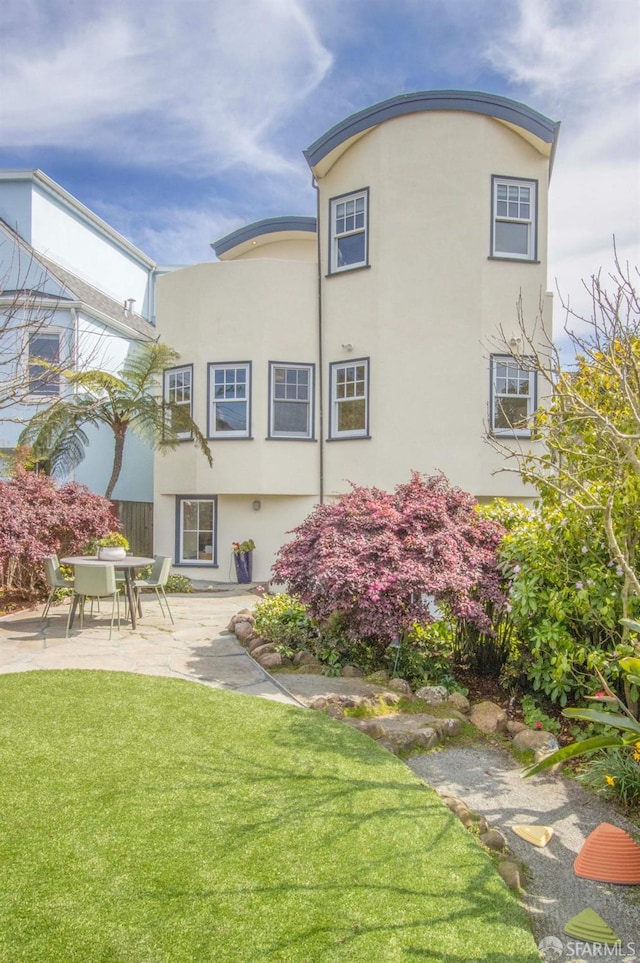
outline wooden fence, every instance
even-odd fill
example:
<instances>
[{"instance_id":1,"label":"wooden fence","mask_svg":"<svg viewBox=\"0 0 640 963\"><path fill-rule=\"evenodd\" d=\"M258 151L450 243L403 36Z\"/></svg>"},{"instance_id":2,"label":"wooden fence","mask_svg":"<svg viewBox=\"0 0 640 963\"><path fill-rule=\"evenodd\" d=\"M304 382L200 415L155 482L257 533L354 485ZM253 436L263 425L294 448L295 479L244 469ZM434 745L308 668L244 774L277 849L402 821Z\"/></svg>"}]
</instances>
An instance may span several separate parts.
<instances>
[{"instance_id":1,"label":"wooden fence","mask_svg":"<svg viewBox=\"0 0 640 963\"><path fill-rule=\"evenodd\" d=\"M128 501L117 501L113 503L121 522L123 534L127 537L132 553L136 555L149 557L153 555L153 503L148 503Z\"/></svg>"}]
</instances>

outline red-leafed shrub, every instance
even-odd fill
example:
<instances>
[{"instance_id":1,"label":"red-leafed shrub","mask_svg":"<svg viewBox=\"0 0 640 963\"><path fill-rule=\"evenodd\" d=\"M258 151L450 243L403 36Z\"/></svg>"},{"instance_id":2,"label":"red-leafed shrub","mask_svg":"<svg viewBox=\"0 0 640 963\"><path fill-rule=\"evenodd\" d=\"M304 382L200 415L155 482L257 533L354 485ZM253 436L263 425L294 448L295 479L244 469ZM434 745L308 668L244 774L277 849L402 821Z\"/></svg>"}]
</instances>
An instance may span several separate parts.
<instances>
[{"instance_id":1,"label":"red-leafed shrub","mask_svg":"<svg viewBox=\"0 0 640 963\"><path fill-rule=\"evenodd\" d=\"M451 487L443 475L428 477L414 472L409 483L398 486L394 492L355 486L336 501L318 506L293 533L294 539L280 549L273 569L275 578L306 605L310 615L322 625L338 612L346 631L352 639L372 639L386 645L392 637L405 635L417 623L431 622L433 600L456 618L477 625L481 631L491 631L490 621L483 606L490 601L496 609L505 605L497 563L496 551L504 531L500 525L478 514L473 497L460 489Z\"/></svg>"},{"instance_id":2,"label":"red-leafed shrub","mask_svg":"<svg viewBox=\"0 0 640 963\"><path fill-rule=\"evenodd\" d=\"M119 527L108 499L90 492L85 486L70 483L57 487L51 478L18 468L14 477L7 481L0 481L0 584L4 590L18 592L25 595L36 594L44 585L43 558L54 553L60 556L80 553L89 541Z\"/></svg>"}]
</instances>

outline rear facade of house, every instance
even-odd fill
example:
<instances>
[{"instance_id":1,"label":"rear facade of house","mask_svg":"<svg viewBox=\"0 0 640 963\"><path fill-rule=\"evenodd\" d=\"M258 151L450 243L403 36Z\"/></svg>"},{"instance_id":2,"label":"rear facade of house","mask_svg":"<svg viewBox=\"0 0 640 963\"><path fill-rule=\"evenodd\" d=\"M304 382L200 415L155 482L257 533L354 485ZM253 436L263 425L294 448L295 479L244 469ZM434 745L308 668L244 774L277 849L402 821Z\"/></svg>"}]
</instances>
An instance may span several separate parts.
<instances>
[{"instance_id":1,"label":"rear facade of house","mask_svg":"<svg viewBox=\"0 0 640 963\"><path fill-rule=\"evenodd\" d=\"M316 193L317 217L286 216L254 222L213 243L219 262L196 265L158 279L157 328L180 353L180 366L165 373L165 396L188 406L210 440L214 461L211 469L188 436L172 454L155 459L155 551L173 555L176 567L190 577L224 582L233 577L231 543L255 540L254 579L267 580L275 552L316 503L336 497L353 483L390 489L408 479L412 469L429 474L439 472L483 501L499 495L522 501L533 496L516 474L501 471L505 458L488 441L495 435L507 446L530 444L525 423L539 401L535 375L510 355L508 345L523 350L517 303L527 326L543 339L551 334L551 296L546 294L548 187L558 125L520 103L479 92L439 91L399 96L347 118L305 150Z\"/></svg>"}]
</instances>

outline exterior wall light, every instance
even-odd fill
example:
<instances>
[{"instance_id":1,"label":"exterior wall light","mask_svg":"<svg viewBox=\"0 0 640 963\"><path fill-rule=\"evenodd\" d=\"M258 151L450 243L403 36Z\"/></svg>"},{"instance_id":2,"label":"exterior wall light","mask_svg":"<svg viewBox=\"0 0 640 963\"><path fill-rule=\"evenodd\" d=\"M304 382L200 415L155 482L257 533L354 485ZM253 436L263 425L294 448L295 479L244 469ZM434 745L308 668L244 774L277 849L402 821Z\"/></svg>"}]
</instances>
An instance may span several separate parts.
<instances>
[{"instance_id":1,"label":"exterior wall light","mask_svg":"<svg viewBox=\"0 0 640 963\"><path fill-rule=\"evenodd\" d=\"M252 509L255 511L259 511L261 508L261 501L257 499L252 502Z\"/></svg>"}]
</instances>

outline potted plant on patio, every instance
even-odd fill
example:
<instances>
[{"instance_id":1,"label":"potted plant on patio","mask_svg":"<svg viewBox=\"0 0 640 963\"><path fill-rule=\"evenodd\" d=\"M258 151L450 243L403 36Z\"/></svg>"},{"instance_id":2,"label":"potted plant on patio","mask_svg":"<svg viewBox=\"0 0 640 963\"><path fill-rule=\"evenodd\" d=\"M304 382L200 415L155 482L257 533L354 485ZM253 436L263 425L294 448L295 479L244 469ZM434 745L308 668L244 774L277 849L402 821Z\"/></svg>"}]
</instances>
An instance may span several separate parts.
<instances>
[{"instance_id":1,"label":"potted plant on patio","mask_svg":"<svg viewBox=\"0 0 640 963\"><path fill-rule=\"evenodd\" d=\"M94 547L95 553L99 559L106 561L116 561L125 558L130 546L126 537L121 532L112 531L94 542Z\"/></svg>"},{"instance_id":2,"label":"potted plant on patio","mask_svg":"<svg viewBox=\"0 0 640 963\"><path fill-rule=\"evenodd\" d=\"M232 543L236 573L238 583L246 584L252 582L252 555L255 545L253 539L249 539L242 542L234 542Z\"/></svg>"}]
</instances>

